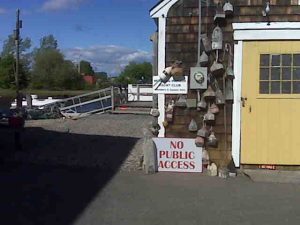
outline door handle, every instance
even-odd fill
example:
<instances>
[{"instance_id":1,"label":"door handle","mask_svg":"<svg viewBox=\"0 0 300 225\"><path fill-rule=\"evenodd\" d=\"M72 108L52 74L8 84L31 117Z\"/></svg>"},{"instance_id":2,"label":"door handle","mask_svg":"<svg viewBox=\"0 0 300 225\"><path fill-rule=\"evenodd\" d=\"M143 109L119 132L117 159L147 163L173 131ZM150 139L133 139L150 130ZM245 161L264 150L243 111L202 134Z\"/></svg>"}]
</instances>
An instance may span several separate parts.
<instances>
[{"instance_id":1,"label":"door handle","mask_svg":"<svg viewBox=\"0 0 300 225\"><path fill-rule=\"evenodd\" d=\"M242 107L245 107L245 102L247 101L247 97L241 97Z\"/></svg>"}]
</instances>

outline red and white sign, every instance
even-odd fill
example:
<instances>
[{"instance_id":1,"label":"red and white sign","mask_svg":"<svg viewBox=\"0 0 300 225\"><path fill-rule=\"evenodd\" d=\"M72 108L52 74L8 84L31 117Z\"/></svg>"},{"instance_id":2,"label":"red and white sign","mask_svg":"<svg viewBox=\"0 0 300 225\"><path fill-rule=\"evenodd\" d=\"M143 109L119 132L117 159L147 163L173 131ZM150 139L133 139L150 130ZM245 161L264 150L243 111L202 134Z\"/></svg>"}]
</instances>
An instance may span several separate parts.
<instances>
[{"instance_id":1,"label":"red and white sign","mask_svg":"<svg viewBox=\"0 0 300 225\"><path fill-rule=\"evenodd\" d=\"M179 172L202 172L202 148L196 147L194 139L186 139L164 138L153 138L153 140L156 145L157 151L158 171Z\"/></svg>"}]
</instances>

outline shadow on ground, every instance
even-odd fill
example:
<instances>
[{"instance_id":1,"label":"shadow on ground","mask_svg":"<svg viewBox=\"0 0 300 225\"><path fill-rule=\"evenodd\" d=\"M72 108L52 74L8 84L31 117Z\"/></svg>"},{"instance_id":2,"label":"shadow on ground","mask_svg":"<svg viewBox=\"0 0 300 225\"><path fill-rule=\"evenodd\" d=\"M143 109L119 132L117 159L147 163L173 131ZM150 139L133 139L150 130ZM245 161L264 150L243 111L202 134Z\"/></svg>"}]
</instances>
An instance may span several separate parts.
<instances>
[{"instance_id":1,"label":"shadow on ground","mask_svg":"<svg viewBox=\"0 0 300 225\"><path fill-rule=\"evenodd\" d=\"M39 128L27 128L23 137L23 148L22 152L13 152L13 135L12 131L4 127L0 127L0 134L1 164L0 169L0 190L1 194L0 209L1 224L20 224L24 225L31 224L48 225L46 224L65 225L72 224L80 215L118 171L121 165L128 155L138 139L127 137L104 136L73 134L67 132L63 133L49 131Z\"/></svg>"}]
</instances>

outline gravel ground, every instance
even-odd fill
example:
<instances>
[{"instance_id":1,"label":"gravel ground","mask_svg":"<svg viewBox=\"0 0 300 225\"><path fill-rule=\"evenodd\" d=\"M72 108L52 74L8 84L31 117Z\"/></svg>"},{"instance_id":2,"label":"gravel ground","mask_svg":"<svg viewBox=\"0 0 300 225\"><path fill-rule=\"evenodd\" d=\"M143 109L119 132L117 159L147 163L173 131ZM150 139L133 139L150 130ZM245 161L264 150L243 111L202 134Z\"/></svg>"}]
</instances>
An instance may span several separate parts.
<instances>
[{"instance_id":1,"label":"gravel ground","mask_svg":"<svg viewBox=\"0 0 300 225\"><path fill-rule=\"evenodd\" d=\"M22 137L24 145L22 151L12 152L12 142L7 141L6 146L6 150L12 153L5 157L7 161L20 162L27 162L41 164L77 166L100 167L110 170L115 170L120 169L124 171L134 171L140 169L140 159L142 155L143 132L143 128L148 127L151 120L151 116L137 115L120 115L105 114L101 115L94 115L84 118L76 120L63 119L49 120L34 120L26 122L26 128ZM10 140L13 135L7 135Z\"/></svg>"}]
</instances>

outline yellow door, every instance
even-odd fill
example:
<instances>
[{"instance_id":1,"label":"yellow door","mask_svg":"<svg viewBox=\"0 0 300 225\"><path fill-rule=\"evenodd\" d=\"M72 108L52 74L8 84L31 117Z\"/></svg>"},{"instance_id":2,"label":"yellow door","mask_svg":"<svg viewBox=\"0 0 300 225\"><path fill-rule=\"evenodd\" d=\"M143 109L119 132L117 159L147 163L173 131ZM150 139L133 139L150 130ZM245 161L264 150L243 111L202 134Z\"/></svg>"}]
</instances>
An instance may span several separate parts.
<instances>
[{"instance_id":1,"label":"yellow door","mask_svg":"<svg viewBox=\"0 0 300 225\"><path fill-rule=\"evenodd\" d=\"M241 139L241 164L300 165L300 41L259 41L257 42L244 42L243 49L243 68L242 91L242 100Z\"/></svg>"}]
</instances>

